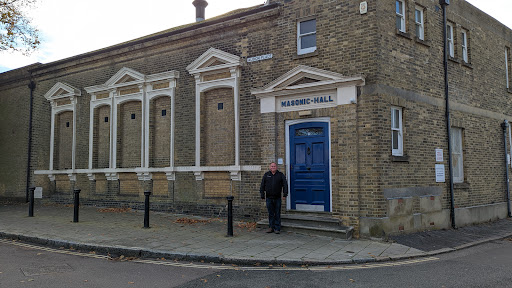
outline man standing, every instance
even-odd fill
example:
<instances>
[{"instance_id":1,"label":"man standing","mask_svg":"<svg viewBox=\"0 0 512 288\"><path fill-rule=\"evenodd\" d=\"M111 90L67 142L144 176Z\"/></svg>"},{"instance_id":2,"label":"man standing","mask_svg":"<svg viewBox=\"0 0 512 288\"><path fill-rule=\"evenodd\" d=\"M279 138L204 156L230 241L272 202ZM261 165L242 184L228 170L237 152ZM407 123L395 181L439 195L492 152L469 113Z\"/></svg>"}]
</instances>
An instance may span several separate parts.
<instances>
[{"instance_id":1,"label":"man standing","mask_svg":"<svg viewBox=\"0 0 512 288\"><path fill-rule=\"evenodd\" d=\"M275 232L276 234L280 234L281 224L280 214L281 212L281 194L284 201L288 194L288 186L286 178L284 174L277 170L277 164L274 162L272 162L269 167L269 171L265 173L262 179L260 190L261 199L265 199L266 195L266 204L269 215L269 229L265 232L270 233Z\"/></svg>"}]
</instances>

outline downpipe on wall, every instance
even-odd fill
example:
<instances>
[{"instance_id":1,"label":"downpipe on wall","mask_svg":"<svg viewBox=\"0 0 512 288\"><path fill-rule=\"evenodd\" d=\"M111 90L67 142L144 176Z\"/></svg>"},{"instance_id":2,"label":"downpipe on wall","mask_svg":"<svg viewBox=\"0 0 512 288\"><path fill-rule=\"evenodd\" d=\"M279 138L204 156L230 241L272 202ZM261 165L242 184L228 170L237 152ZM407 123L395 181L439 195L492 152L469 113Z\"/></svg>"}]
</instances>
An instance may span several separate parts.
<instances>
[{"instance_id":1,"label":"downpipe on wall","mask_svg":"<svg viewBox=\"0 0 512 288\"><path fill-rule=\"evenodd\" d=\"M444 84L445 88L446 110L446 120L447 132L448 150L449 168L450 190L450 206L451 224L453 229L457 229L456 224L455 218L454 197L453 169L452 164L452 157L451 128L449 102L448 70L447 39L447 25L446 8L449 4L450 0L440 0L439 2L442 7L443 15L443 33L444 41L443 39L444 47Z\"/></svg>"},{"instance_id":2,"label":"downpipe on wall","mask_svg":"<svg viewBox=\"0 0 512 288\"><path fill-rule=\"evenodd\" d=\"M505 161L506 181L506 197L507 205L508 217L512 217L511 213L510 200L510 194L509 185L510 181L509 174L508 163L507 146L507 130L510 126L508 120L504 120L504 121L501 125L503 129L504 145L505 157Z\"/></svg>"},{"instance_id":3,"label":"downpipe on wall","mask_svg":"<svg viewBox=\"0 0 512 288\"><path fill-rule=\"evenodd\" d=\"M31 157L32 137L32 133L33 111L33 93L36 87L36 83L32 80L32 76L29 84L28 87L30 90L29 108L29 112L28 145L27 160L26 181L26 202L29 202L29 193L30 179L30 175Z\"/></svg>"}]
</instances>

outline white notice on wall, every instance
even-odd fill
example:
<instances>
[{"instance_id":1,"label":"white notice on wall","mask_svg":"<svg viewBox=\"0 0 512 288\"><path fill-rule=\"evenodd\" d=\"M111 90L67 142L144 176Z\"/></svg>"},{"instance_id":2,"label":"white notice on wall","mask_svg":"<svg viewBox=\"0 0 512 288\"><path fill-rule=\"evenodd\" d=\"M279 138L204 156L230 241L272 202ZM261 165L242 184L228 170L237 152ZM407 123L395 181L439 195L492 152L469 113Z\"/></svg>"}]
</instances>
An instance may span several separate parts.
<instances>
[{"instance_id":1,"label":"white notice on wall","mask_svg":"<svg viewBox=\"0 0 512 288\"><path fill-rule=\"evenodd\" d=\"M436 162L441 162L445 161L443 159L443 149L435 149L436 157Z\"/></svg>"},{"instance_id":2,"label":"white notice on wall","mask_svg":"<svg viewBox=\"0 0 512 288\"><path fill-rule=\"evenodd\" d=\"M445 168L444 164L435 164L436 182L440 183L441 182L445 182Z\"/></svg>"},{"instance_id":3,"label":"white notice on wall","mask_svg":"<svg viewBox=\"0 0 512 288\"><path fill-rule=\"evenodd\" d=\"M36 187L34 191L34 198L36 199L40 198L38 199L42 198L42 196L43 188L41 187Z\"/></svg>"}]
</instances>

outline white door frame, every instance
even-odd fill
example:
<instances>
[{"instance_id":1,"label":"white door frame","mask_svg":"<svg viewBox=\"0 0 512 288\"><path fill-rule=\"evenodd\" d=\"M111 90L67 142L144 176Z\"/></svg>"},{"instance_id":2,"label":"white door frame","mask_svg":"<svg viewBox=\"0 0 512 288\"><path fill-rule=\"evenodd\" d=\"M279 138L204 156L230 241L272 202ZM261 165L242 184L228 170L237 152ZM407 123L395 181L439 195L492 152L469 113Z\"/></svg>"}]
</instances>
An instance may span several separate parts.
<instances>
[{"instance_id":1,"label":"white door frame","mask_svg":"<svg viewBox=\"0 0 512 288\"><path fill-rule=\"evenodd\" d=\"M322 117L318 118L314 118L291 120L285 120L285 131L286 153L286 172L288 176L287 178L289 190L289 196L286 201L286 209L289 210L291 209L291 185L290 156L290 139L289 130L290 126L297 124L311 122L323 122L328 123L328 129L327 134L328 132L329 150L329 181L330 197L329 202L330 212L333 212L332 205L332 170L331 151L332 147L331 142L331 136L330 117Z\"/></svg>"}]
</instances>

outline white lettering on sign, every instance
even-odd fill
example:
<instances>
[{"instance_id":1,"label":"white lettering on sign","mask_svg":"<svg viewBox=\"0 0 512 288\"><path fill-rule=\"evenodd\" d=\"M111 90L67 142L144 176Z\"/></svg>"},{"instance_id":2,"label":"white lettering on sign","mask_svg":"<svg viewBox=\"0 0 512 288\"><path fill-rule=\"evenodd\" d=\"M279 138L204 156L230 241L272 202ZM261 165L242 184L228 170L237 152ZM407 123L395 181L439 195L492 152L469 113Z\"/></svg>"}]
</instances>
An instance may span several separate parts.
<instances>
[{"instance_id":1,"label":"white lettering on sign","mask_svg":"<svg viewBox=\"0 0 512 288\"><path fill-rule=\"evenodd\" d=\"M281 107L302 106L302 105L317 104L325 103L334 102L333 97L331 96L320 96L316 97L308 97L300 99L290 100L280 101L281 105Z\"/></svg>"},{"instance_id":2,"label":"white lettering on sign","mask_svg":"<svg viewBox=\"0 0 512 288\"><path fill-rule=\"evenodd\" d=\"M265 55L257 56L249 58L247 60L248 63L260 61L264 60L271 59L273 58L273 54L267 54Z\"/></svg>"}]
</instances>

